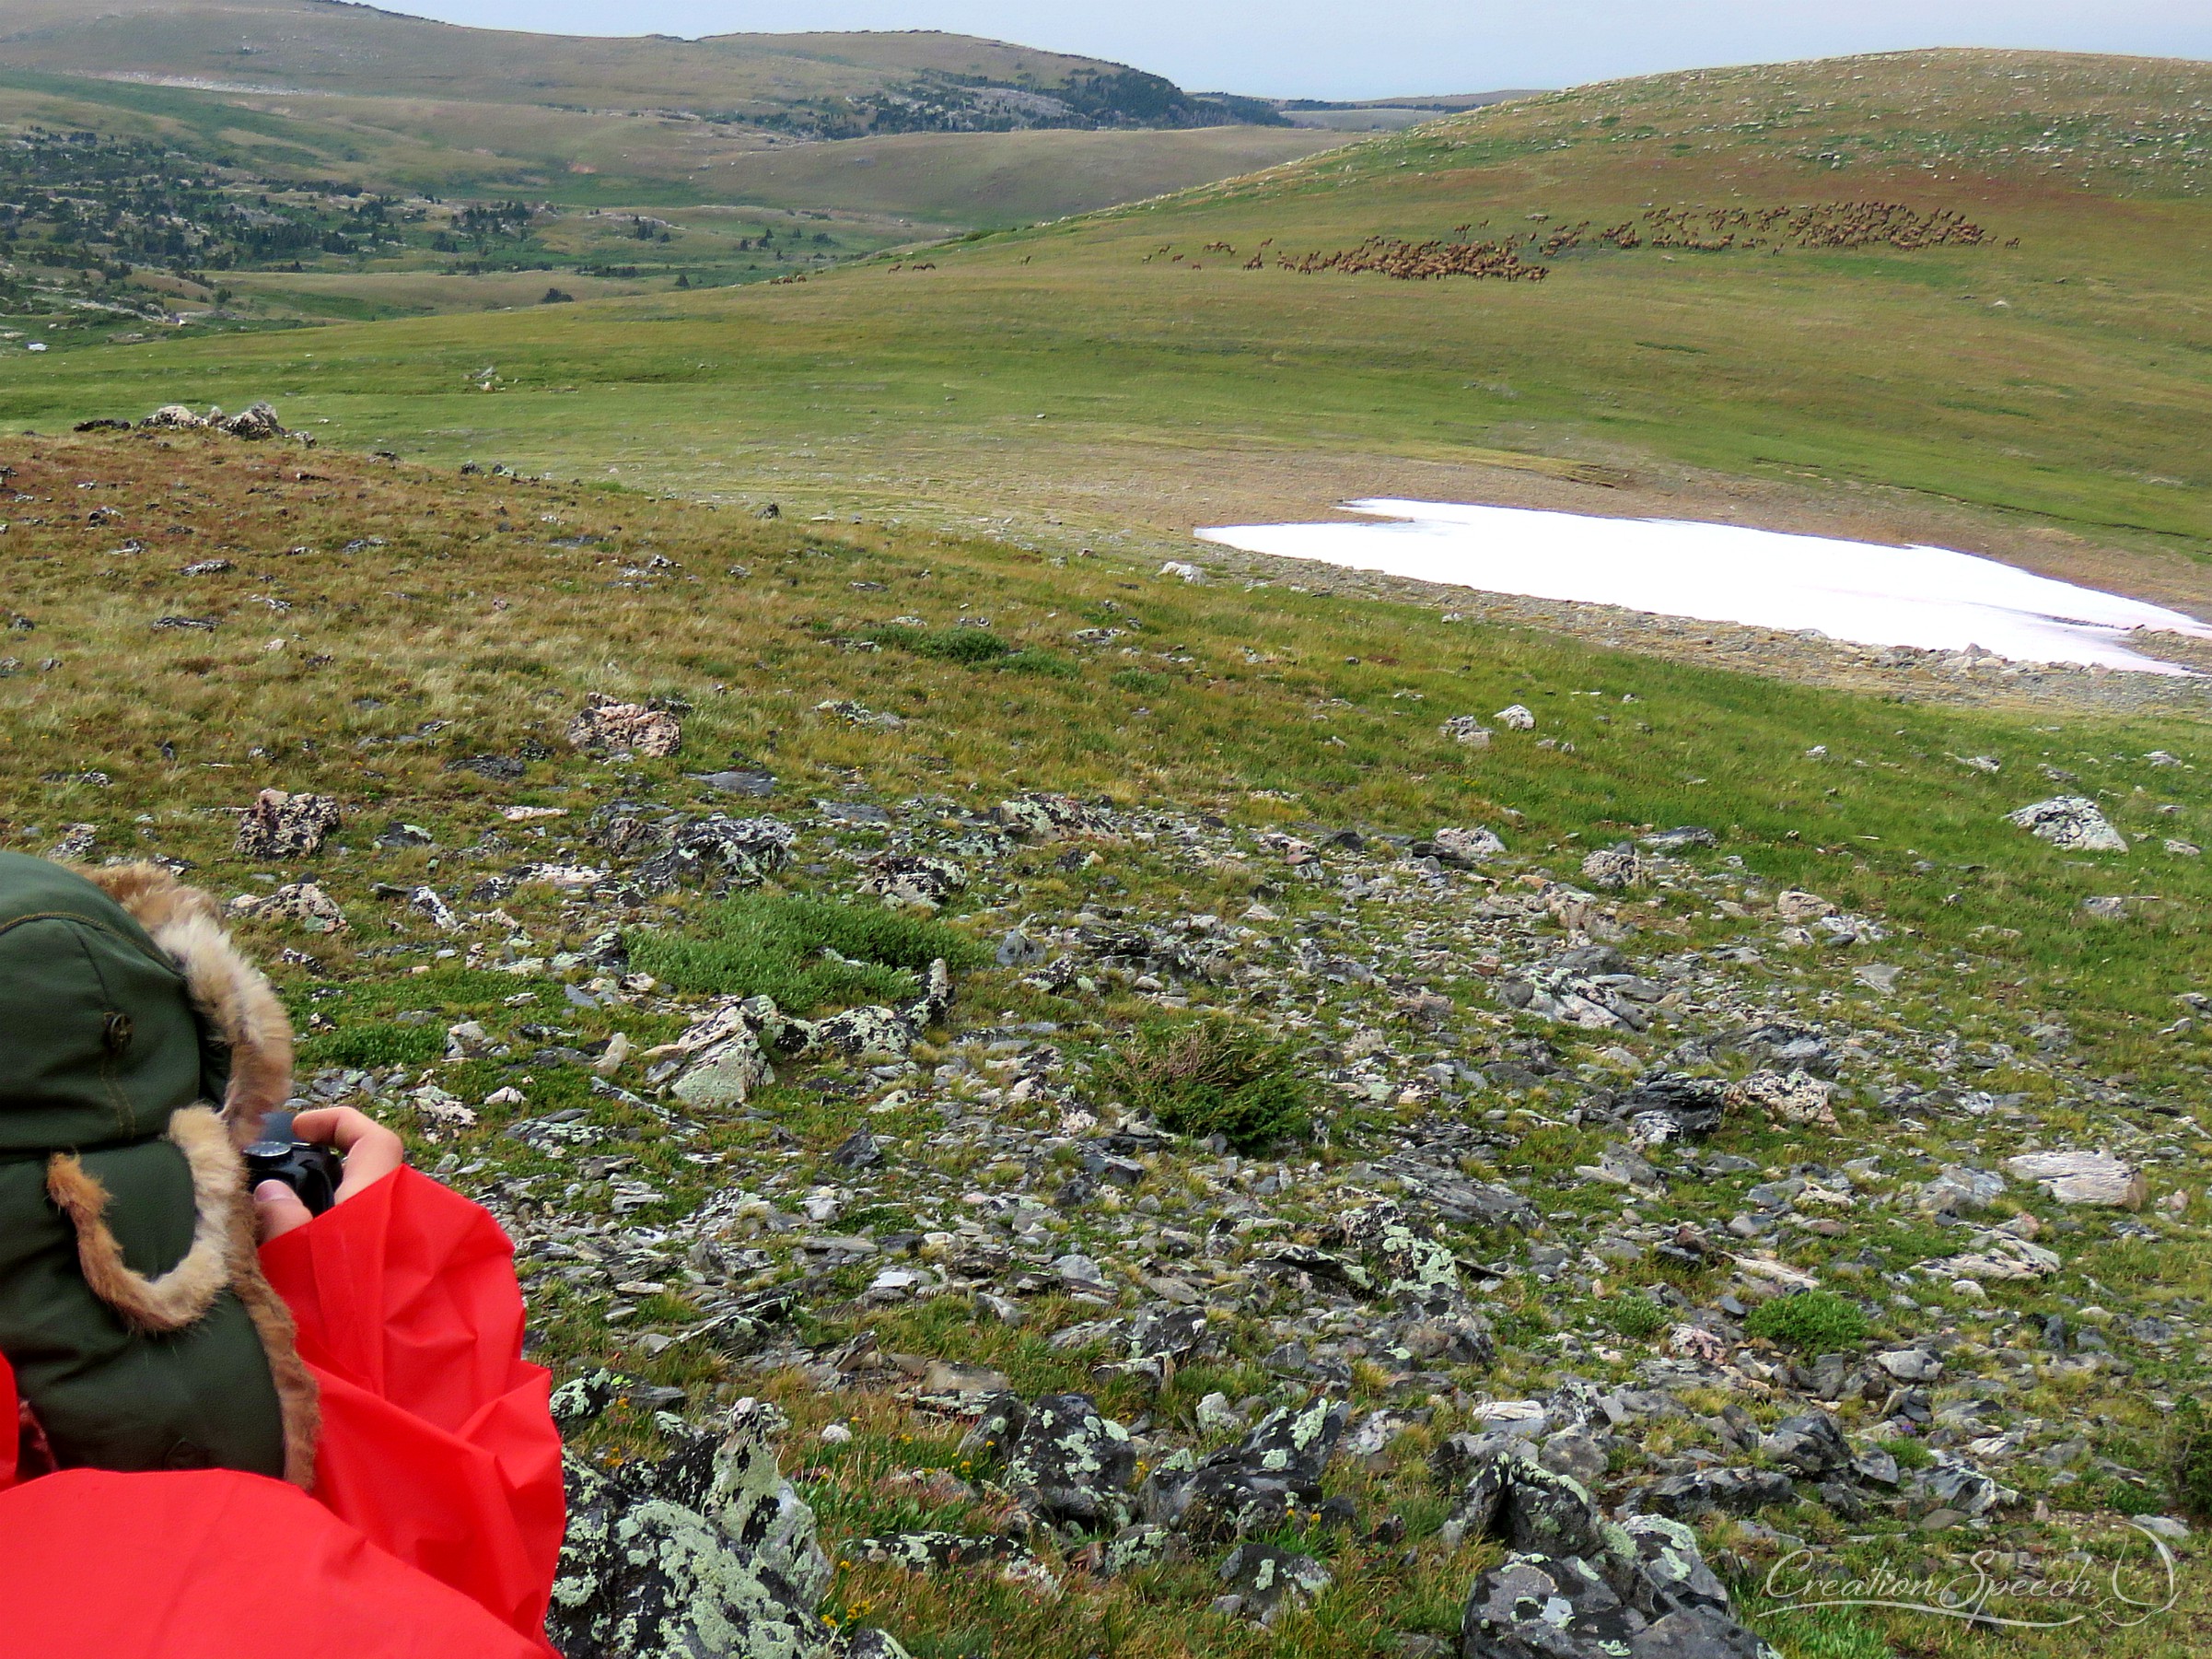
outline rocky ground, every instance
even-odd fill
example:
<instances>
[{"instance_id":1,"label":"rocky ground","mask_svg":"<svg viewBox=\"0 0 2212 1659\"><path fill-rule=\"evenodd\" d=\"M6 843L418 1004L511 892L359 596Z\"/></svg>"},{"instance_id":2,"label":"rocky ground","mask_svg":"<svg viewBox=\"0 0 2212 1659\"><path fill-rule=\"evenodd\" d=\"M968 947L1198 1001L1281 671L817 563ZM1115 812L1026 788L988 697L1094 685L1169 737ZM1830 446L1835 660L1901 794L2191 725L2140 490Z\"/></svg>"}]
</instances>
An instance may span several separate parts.
<instances>
[{"instance_id":1,"label":"rocky ground","mask_svg":"<svg viewBox=\"0 0 2212 1659\"><path fill-rule=\"evenodd\" d=\"M1447 667L1287 687L1237 587L948 547L870 546L498 478L451 484L274 447L136 434L17 462L5 708L9 844L76 859L157 856L218 893L295 1011L305 1101L347 1101L403 1129L418 1163L490 1206L509 1233L569 1445L572 1522L552 1630L570 1658L1368 1653L1492 1659L2043 1652L2033 1632L1891 1607L1811 1609L1815 1585L1984 1576L1994 1618L2065 1620L2115 1573L2148 1610L2090 1614L2113 1653L2201 1649L2205 1617L2190 1527L2212 1460L2186 1429L2206 1361L2201 995L2189 987L2196 799L2189 761L2111 727L2077 729L2090 782L1966 727L1876 747L1840 695L1752 768L1832 777L1770 832L1714 762L1691 680L1581 705L1500 703L1543 648L1473 623L1462 637L1515 661L1478 689ZM1703 812L1639 824L1612 803L1659 747ZM1937 863L1920 775L1940 802L1997 778L1968 815L1983 859ZM1227 1034L1251 1065L1237 1085L1152 1062ZM1361 664L1351 602L1300 626L1317 661ZM1813 846L1875 802L1898 849ZM1299 791L1250 782L1274 749L1311 773ZM970 646L986 602L1021 678ZM1324 782L1340 753L1403 796ZM1575 687L1624 659L1590 655L1555 672Z\"/></svg>"},{"instance_id":2,"label":"rocky ground","mask_svg":"<svg viewBox=\"0 0 2212 1659\"><path fill-rule=\"evenodd\" d=\"M655 1409L681 1465L737 1396L801 1390L812 1422L783 1442L795 1465L849 1456L844 1401L889 1395L963 1455L914 1475L916 1525L830 1543L850 1560L915 1573L997 1573L1037 1595L1179 1560L1217 1571L1210 1618L1275 1620L1322 1592L1344 1548L1511 1547L1467 1592L1466 1653L1603 1653L1608 1632L1674 1630L1667 1653L1752 1653L1699 1548L1740 1584L1789 1555L1995 1547L2047 1574L2108 1530L2095 1516L2171 1507L2139 1408L2166 1408L2165 1369L2203 1361L2201 1302L2101 1296L2090 1263L2189 1232L2204 1134L2178 1104L2112 1087L2079 1062L2063 1021L1921 1023L1910 985L1944 970L1817 894L1767 890L1698 826L1657 833L1556 873L1471 825L1423 838L1251 835L1194 814L1019 796L983 812L946 798L877 801L859 781L851 795L736 821L678 810L640 835L634 809L581 835L558 823L457 850L469 878L385 899L452 918L450 942L400 952L427 969L442 952L516 987L495 1013L438 1025L448 1057L425 1067L323 1069L308 1091L468 1145L431 1164L489 1203L510 1232L541 1325L634 1366L679 1354L721 1383L655 1384L619 1363L565 1384L561 1408L582 1431L618 1396ZM931 908L949 901L992 949L987 984L792 1039L772 1011L673 994L628 962L641 905L685 843L775 854L683 874ZM1096 1085L1133 998L1165 1018L1241 1018L1287 1044L1325 1102L1311 1139L1240 1148L1170 1134ZM645 1632L579 1537L567 1652L682 1653L710 1618L681 1597ZM686 1587L778 1651L805 1651L807 1621L744 1580ZM1563 1586L1572 1648L1536 1649L1517 1599L1535 1572ZM562 1032L548 1005L669 1034L657 1045ZM564 894L541 920L461 913L530 889ZM813 1095L834 1143L786 1129L791 1095ZM1061 871L1081 896L1041 908L1029 878ZM596 1465L578 1458L577 1513L599 1513ZM1729 925L1692 945L1684 913ZM767 1579L820 1594L826 1570ZM1805 1303L1804 1327L1759 1318ZM2119 1392L2136 1410L2084 1408Z\"/></svg>"}]
</instances>

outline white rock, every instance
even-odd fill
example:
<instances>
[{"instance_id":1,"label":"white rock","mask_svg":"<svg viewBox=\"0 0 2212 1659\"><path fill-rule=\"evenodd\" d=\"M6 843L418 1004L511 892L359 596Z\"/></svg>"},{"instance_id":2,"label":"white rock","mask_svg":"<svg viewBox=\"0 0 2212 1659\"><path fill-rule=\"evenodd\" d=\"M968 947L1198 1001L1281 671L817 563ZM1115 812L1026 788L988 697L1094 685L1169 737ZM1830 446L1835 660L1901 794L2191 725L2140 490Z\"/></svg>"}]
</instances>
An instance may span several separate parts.
<instances>
[{"instance_id":1,"label":"white rock","mask_svg":"<svg viewBox=\"0 0 2212 1659\"><path fill-rule=\"evenodd\" d=\"M1811 893L1802 890L1789 889L1781 893L1775 901L1775 910L1785 921L1800 922L1834 914L1837 908L1834 903Z\"/></svg>"},{"instance_id":2,"label":"white rock","mask_svg":"<svg viewBox=\"0 0 2212 1659\"><path fill-rule=\"evenodd\" d=\"M1940 1377L1943 1367L1939 1358L1925 1349L1906 1349L1882 1352L1875 1356L1876 1362L1892 1376L1902 1382L1931 1382Z\"/></svg>"},{"instance_id":3,"label":"white rock","mask_svg":"<svg viewBox=\"0 0 2212 1659\"><path fill-rule=\"evenodd\" d=\"M1513 704L1496 712L1493 717L1500 726L1512 730L1525 730L1534 729L1537 722L1532 711L1520 704Z\"/></svg>"},{"instance_id":4,"label":"white rock","mask_svg":"<svg viewBox=\"0 0 2212 1659\"><path fill-rule=\"evenodd\" d=\"M2007 1160L2004 1168L2016 1178L2039 1183L2052 1198L2062 1203L2139 1209L2148 1196L2144 1174L2130 1164L2104 1153L2060 1151L2026 1153Z\"/></svg>"},{"instance_id":5,"label":"white rock","mask_svg":"<svg viewBox=\"0 0 2212 1659\"><path fill-rule=\"evenodd\" d=\"M617 1032L611 1039L606 1049L594 1063L592 1069L596 1073L603 1077L613 1076L631 1055L633 1044L625 1033Z\"/></svg>"}]
</instances>

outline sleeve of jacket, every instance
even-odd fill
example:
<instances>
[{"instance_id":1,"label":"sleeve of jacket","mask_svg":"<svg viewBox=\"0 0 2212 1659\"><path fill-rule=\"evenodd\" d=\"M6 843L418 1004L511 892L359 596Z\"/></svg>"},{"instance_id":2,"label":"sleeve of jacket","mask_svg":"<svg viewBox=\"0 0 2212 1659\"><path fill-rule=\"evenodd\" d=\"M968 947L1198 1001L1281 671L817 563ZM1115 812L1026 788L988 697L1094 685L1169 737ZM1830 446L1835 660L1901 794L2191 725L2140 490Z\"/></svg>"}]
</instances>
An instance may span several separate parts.
<instances>
[{"instance_id":1,"label":"sleeve of jacket","mask_svg":"<svg viewBox=\"0 0 2212 1659\"><path fill-rule=\"evenodd\" d=\"M310 1222L262 1246L262 1268L298 1322L298 1350L320 1383L322 1426L314 1497L384 1550L473 1600L544 1653L543 1625L565 1523L560 1438L548 1411L548 1373L520 1358L525 1313L507 1237L482 1207L404 1167Z\"/></svg>"}]
</instances>

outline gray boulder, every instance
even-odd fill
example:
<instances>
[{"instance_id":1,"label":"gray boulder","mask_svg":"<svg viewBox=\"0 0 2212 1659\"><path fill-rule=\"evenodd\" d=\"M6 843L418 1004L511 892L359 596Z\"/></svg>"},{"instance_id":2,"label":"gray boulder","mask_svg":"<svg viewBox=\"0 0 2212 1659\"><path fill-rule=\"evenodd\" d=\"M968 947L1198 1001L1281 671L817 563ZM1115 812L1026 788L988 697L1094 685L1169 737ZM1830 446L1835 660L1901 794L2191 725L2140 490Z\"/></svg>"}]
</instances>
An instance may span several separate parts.
<instances>
[{"instance_id":1,"label":"gray boulder","mask_svg":"<svg viewBox=\"0 0 2212 1659\"><path fill-rule=\"evenodd\" d=\"M1316 1509L1321 1501L1321 1475L1350 1419L1350 1406L1322 1395L1302 1408L1277 1408L1234 1444L1218 1450L1189 1468L1162 1467L1147 1479L1139 1496L1145 1519L1197 1536L1246 1536L1278 1525L1291 1507Z\"/></svg>"},{"instance_id":2,"label":"gray boulder","mask_svg":"<svg viewBox=\"0 0 2212 1659\"><path fill-rule=\"evenodd\" d=\"M1615 1103L1613 1112L1626 1120L1632 1137L1639 1145L1653 1146L1708 1137L1720 1127L1727 1100L1726 1084L1680 1072L1665 1072L1644 1078L1629 1093Z\"/></svg>"},{"instance_id":3,"label":"gray boulder","mask_svg":"<svg viewBox=\"0 0 2212 1659\"><path fill-rule=\"evenodd\" d=\"M2128 843L2090 798L2071 794L2032 803L2006 815L2007 821L2065 850L2097 850L2127 851Z\"/></svg>"},{"instance_id":4,"label":"gray boulder","mask_svg":"<svg viewBox=\"0 0 2212 1659\"><path fill-rule=\"evenodd\" d=\"M1740 1516L1748 1515L1768 1505L1791 1502L1797 1494L1789 1477L1781 1471L1741 1468L1720 1468L1667 1477L1633 1494L1630 1501L1640 1511L1687 1522L1716 1512Z\"/></svg>"},{"instance_id":5,"label":"gray boulder","mask_svg":"<svg viewBox=\"0 0 2212 1659\"><path fill-rule=\"evenodd\" d=\"M1304 1605L1333 1583L1330 1571L1315 1559L1272 1545L1245 1542L1232 1550L1218 1571L1228 1593L1238 1600L1240 1613L1270 1627L1286 1612Z\"/></svg>"},{"instance_id":6,"label":"gray boulder","mask_svg":"<svg viewBox=\"0 0 2212 1659\"><path fill-rule=\"evenodd\" d=\"M1836 1419L1827 1411L1813 1411L1782 1420L1761 1443L1762 1452L1799 1478L1817 1481L1849 1468L1854 1455Z\"/></svg>"},{"instance_id":7,"label":"gray boulder","mask_svg":"<svg viewBox=\"0 0 2212 1659\"><path fill-rule=\"evenodd\" d=\"M285 860L310 857L320 851L327 836L340 826L341 813L337 801L325 796L265 789L242 815L233 849L239 857L257 860Z\"/></svg>"},{"instance_id":8,"label":"gray boulder","mask_svg":"<svg viewBox=\"0 0 2212 1659\"><path fill-rule=\"evenodd\" d=\"M1030 1405L1009 1393L989 1400L981 1419L962 1443L962 1452L991 1470L1028 1513L1046 1524L1093 1532L1118 1532L1132 1520L1126 1491L1136 1467L1136 1451L1122 1426L1101 1416L1088 1395L1046 1395Z\"/></svg>"},{"instance_id":9,"label":"gray boulder","mask_svg":"<svg viewBox=\"0 0 2212 1659\"><path fill-rule=\"evenodd\" d=\"M1734 1619L1725 1587L1702 1560L1694 1533L1677 1522L1643 1514L1608 1522L1579 1481L1538 1466L1524 1444L1487 1447L1473 1466L1473 1478L1443 1536L1449 1542L1474 1536L1504 1538L1515 1550L1505 1562L1476 1578L1462 1609L1461 1659L1773 1659L1772 1650Z\"/></svg>"}]
</instances>

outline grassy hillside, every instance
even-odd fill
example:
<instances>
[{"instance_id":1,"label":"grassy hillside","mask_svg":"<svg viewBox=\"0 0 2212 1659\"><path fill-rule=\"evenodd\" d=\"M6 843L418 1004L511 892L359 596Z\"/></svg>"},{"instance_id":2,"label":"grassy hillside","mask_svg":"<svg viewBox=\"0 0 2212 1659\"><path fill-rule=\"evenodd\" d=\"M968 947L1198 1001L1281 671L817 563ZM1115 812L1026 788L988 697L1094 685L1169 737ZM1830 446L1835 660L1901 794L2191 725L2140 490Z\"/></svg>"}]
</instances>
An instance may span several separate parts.
<instances>
[{"instance_id":1,"label":"grassy hillside","mask_svg":"<svg viewBox=\"0 0 2212 1659\"><path fill-rule=\"evenodd\" d=\"M237 322L365 319L532 304L549 293L595 298L771 278L932 236L1056 216L1226 176L1335 143L1326 135L1279 128L912 134L848 145L770 143L760 131L653 114L596 113L536 105L332 97L259 97L0 69L0 170L9 191L0 268L0 327L58 328L70 339L145 333L146 322L227 330Z\"/></svg>"},{"instance_id":2,"label":"grassy hillside","mask_svg":"<svg viewBox=\"0 0 2212 1659\"><path fill-rule=\"evenodd\" d=\"M977 539L773 521L599 486L446 475L327 450L147 432L6 444L15 505L0 547L0 839L78 858L164 857L227 900L310 880L343 928L259 916L239 924L302 1026L303 1077L400 1127L418 1162L494 1206L518 1243L536 1357L566 1380L611 1364L631 1380L577 1449L636 1458L667 1449L668 1410L705 1424L740 1394L776 1398L795 1418L783 1454L839 1563L828 1611L890 1630L918 1654L1132 1659L1377 1659L1454 1637L1470 1581L1502 1552L1441 1528L1452 1497L1427 1456L1489 1401L1546 1396L1567 1376L1681 1396L1599 1449L1606 1504L1660 1472L1750 1459L1743 1434L1814 1408L1899 1458L1904 1487L1829 1505L1809 1483L1749 1517L1702 1519L1701 1546L1786 1659L2062 1655L2070 1637L1936 1624L1900 1611L1795 1612L1760 1598L1767 1569L1804 1539L1840 1569L1957 1573L1973 1550L2019 1551L2020 1572L2098 1573L2135 1538L2119 1517L2168 1511L2167 1415L2205 1379L2203 928L2212 779L2200 721L2018 718L1820 692L1287 588L1176 582L1120 558L1047 558ZM768 893L884 921L855 884L886 851L949 856L965 883L935 916L966 956L955 1008L910 1057L778 1059L776 1081L733 1107L672 1098L658 1056L710 1003L681 969L729 913L700 888L634 892L623 836L719 810L779 816L801 839ZM1031 1532L941 1401L912 1398L930 1360L994 1367L1024 1394L1081 1388L1161 1458L1227 1443L1205 1396L1253 1411L1330 1390L1384 1418L1385 1445L1327 1466L1328 1514L1284 1516L1261 1536L1328 1562L1334 1583L1267 1630L1213 1610L1227 1539L1184 1539L1158 1565L1112 1574L1079 1529ZM1399 1314L1287 1273L1409 1151L1532 1197L1542 1225L1449 1224L1496 1357L1394 1351ZM1112 1184L1080 1181L1118 1113L1106 1069L1139 1032L1214 1018L1279 1033L1314 1092L1316 1132L1223 1156L1194 1139L1145 1141ZM1775 1020L1819 1035L1839 1073L1835 1124L1781 1124L1738 1107L1708 1142L1647 1150L1662 1173L1613 1178L1600 1103L1650 1071L1731 1065L1720 1039ZM1745 1333L1741 1263L1821 1278L1853 1315L1817 1352L1940 1351L1916 1428L1887 1379L1816 1406L1803 1352ZM1918 1195L1944 1170L2076 1143L2112 1147L2149 1166L2155 1202L2137 1214L2060 1207L2017 1182L1976 1219L1930 1214ZM1670 987L1648 1030L1585 1030L1512 1012L1500 980L1588 937L1589 929ZM988 960L1003 935L1021 929L1111 955L1135 936L1222 941L1222 974L1083 964L1076 982ZM235 850L235 812L266 786L330 795L344 820L320 854L276 860ZM2100 797L2135 849L2074 856L2005 824L2059 771ZM675 754L593 756L565 735L592 693L656 699L682 720ZM1207 1345L1164 1375L1119 1365L1115 1317L1186 1291L1206 1309ZM1035 1571L910 1571L875 1540L922 1529L1008 1538ZM1584 853L1686 821L1712 827L1623 893L1576 894ZM1068 844L1007 837L988 813L1022 789L1077 791L1109 827ZM2105 1634L2100 1652L2147 1659L2201 1650L2205 1579L2189 1545L2180 1608ZM1934 1448L1997 1471L2014 1496L1971 1520L1915 1490ZM2039 1237L2060 1267L1983 1288L1934 1268L1975 1240ZM1510 849L1473 870L1424 869L1415 842L1444 824L1497 825ZM765 1351L706 1324L734 1296L784 1295ZM1438 726L1512 701L1539 722L1474 751ZM1670 1367L1673 1320L1698 1321L1746 1371ZM1786 928L1796 889L1842 908L1856 942ZM1073 1296L1031 1265L1086 1251L1112 1278ZM880 1268L913 1260L933 1275L913 1297L876 1288ZM721 795L729 765L774 777L769 800ZM880 1163L832 1155L865 1128Z\"/></svg>"},{"instance_id":3,"label":"grassy hillside","mask_svg":"<svg viewBox=\"0 0 2212 1659\"><path fill-rule=\"evenodd\" d=\"M1171 198L767 289L590 305L455 326L433 321L204 346L137 347L20 365L0 399L8 419L47 426L97 404L126 414L171 395L225 402L277 391L343 436L440 460L488 454L705 492L778 492L814 505L1018 522L1025 532L1183 532L1205 518L1322 510L1335 495L1480 489L1504 499L1534 477L1479 470L1500 453L1611 469L1579 497L1614 509L1740 513L1886 536L1931 535L2066 570L2118 550L2102 574L2152 596L2201 601L2212 473L2201 436L2212 420L2211 67L2122 60L1948 52L1659 77L1506 104ZM1543 271L1543 280L1395 280L1383 270L1311 269L1378 240L1452 244L1458 258ZM498 366L497 397L473 390L483 364Z\"/></svg>"},{"instance_id":4,"label":"grassy hillside","mask_svg":"<svg viewBox=\"0 0 2212 1659\"><path fill-rule=\"evenodd\" d=\"M714 177L715 187L736 200L792 207L827 207L876 214L909 216L919 224L995 228L1024 225L1158 195L1278 164L1348 142L1343 135L1292 128L1239 126L1176 131L1068 132L1041 131L999 134L911 134L758 151L730 159Z\"/></svg>"},{"instance_id":5,"label":"grassy hillside","mask_svg":"<svg viewBox=\"0 0 2212 1659\"><path fill-rule=\"evenodd\" d=\"M1034 126L1190 126L1275 119L1266 106L1195 99L1158 76L1096 60L943 32L728 35L693 41L663 37L591 38L471 29L327 0L111 0L93 9L65 0L20 0L0 26L0 63L55 72L283 93L682 112L692 118L835 137L874 130L986 130Z\"/></svg>"}]
</instances>

